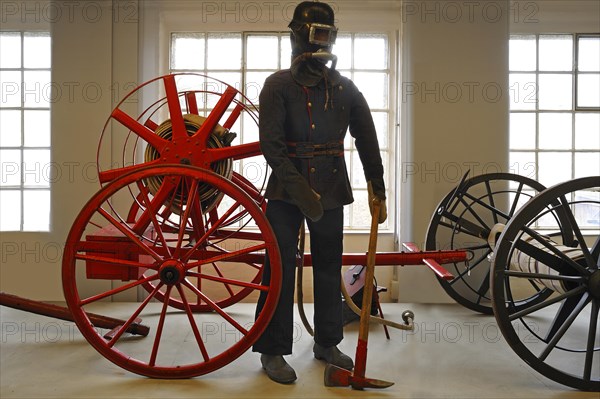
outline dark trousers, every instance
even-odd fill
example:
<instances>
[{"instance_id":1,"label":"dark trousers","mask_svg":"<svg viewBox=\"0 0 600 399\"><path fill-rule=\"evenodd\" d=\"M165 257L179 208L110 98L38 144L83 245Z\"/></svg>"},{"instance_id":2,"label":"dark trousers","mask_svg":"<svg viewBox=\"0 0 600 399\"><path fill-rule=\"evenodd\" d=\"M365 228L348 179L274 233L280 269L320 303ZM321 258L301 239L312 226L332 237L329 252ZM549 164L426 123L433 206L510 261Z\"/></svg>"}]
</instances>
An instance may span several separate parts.
<instances>
[{"instance_id":1,"label":"dark trousers","mask_svg":"<svg viewBox=\"0 0 600 399\"><path fill-rule=\"evenodd\" d=\"M341 271L343 247L343 207L325 211L323 216L317 223L306 219L310 234L310 242L313 265L314 293L314 341L325 347L336 345L343 339L342 304L341 293ZM291 355L294 335L293 307L294 301L296 258L299 229L305 218L297 207L286 202L273 200L268 202L266 215L274 231L281 254L282 268L282 284L280 298L274 314L267 328L254 345L253 351L273 355ZM268 284L270 277L270 264L267 256L264 267L263 284ZM258 302L256 313L258 315L263 307L266 295L262 292Z\"/></svg>"}]
</instances>

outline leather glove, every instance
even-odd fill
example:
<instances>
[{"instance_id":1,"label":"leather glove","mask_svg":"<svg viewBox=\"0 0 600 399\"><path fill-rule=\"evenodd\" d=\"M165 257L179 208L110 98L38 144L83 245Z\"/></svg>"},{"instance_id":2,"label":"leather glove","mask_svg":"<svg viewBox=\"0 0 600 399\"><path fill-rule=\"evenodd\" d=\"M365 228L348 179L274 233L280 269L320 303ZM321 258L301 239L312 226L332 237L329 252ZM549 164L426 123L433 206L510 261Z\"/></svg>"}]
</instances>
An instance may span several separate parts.
<instances>
[{"instance_id":1,"label":"leather glove","mask_svg":"<svg viewBox=\"0 0 600 399\"><path fill-rule=\"evenodd\" d=\"M321 196L312 189L309 195L310 198L307 198L303 201L299 201L298 205L302 213L313 222L316 222L322 218L324 211L322 205L320 201Z\"/></svg>"},{"instance_id":2,"label":"leather glove","mask_svg":"<svg viewBox=\"0 0 600 399\"><path fill-rule=\"evenodd\" d=\"M373 200L376 198L380 200L380 210L378 223L381 224L387 219L387 210L384 191L382 192L376 188L374 190L374 185L377 186L377 184L373 184L372 180L367 182L368 194L368 199L370 212L373 217Z\"/></svg>"}]
</instances>

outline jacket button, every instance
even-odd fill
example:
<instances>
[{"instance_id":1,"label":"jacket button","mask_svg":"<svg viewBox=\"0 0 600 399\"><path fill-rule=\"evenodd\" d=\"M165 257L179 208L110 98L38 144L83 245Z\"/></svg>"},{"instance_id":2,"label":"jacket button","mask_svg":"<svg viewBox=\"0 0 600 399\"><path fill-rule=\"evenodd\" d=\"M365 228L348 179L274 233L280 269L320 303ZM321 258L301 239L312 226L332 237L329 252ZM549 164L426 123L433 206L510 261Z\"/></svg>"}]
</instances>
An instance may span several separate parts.
<instances>
[{"instance_id":1,"label":"jacket button","mask_svg":"<svg viewBox=\"0 0 600 399\"><path fill-rule=\"evenodd\" d=\"M307 105L308 107L312 107L312 103L310 102L308 102Z\"/></svg>"},{"instance_id":2,"label":"jacket button","mask_svg":"<svg viewBox=\"0 0 600 399\"><path fill-rule=\"evenodd\" d=\"M338 169L332 169L334 170L331 172L336 173L338 172Z\"/></svg>"},{"instance_id":3,"label":"jacket button","mask_svg":"<svg viewBox=\"0 0 600 399\"><path fill-rule=\"evenodd\" d=\"M343 86L341 85L339 85L339 89L340 91L343 90Z\"/></svg>"},{"instance_id":4,"label":"jacket button","mask_svg":"<svg viewBox=\"0 0 600 399\"><path fill-rule=\"evenodd\" d=\"M315 124L312 124L311 127L313 130L317 127L316 126Z\"/></svg>"},{"instance_id":5,"label":"jacket button","mask_svg":"<svg viewBox=\"0 0 600 399\"><path fill-rule=\"evenodd\" d=\"M311 167L310 171L311 173L315 173L316 172L316 168L312 167Z\"/></svg>"}]
</instances>

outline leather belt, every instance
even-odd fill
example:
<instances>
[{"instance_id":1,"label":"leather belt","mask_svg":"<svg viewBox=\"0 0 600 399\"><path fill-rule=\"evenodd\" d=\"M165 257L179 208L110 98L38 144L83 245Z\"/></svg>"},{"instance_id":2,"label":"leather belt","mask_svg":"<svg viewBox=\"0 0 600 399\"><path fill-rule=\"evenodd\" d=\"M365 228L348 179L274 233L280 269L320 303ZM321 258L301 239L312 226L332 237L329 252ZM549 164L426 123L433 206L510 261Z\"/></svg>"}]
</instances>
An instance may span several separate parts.
<instances>
[{"instance_id":1,"label":"leather belt","mask_svg":"<svg viewBox=\"0 0 600 399\"><path fill-rule=\"evenodd\" d=\"M343 141L337 141L335 142L330 142L322 144L317 144L310 142L286 142L288 149L288 156L292 158L309 159L318 156L343 157L344 153L344 148Z\"/></svg>"}]
</instances>

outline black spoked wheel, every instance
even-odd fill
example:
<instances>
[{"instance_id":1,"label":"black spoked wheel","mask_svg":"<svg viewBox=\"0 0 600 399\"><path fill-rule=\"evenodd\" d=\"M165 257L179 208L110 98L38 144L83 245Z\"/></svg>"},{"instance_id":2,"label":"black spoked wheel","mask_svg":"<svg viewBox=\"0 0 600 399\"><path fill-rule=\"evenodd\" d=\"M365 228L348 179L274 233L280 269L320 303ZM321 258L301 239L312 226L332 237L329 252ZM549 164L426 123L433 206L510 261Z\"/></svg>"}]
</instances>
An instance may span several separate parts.
<instances>
[{"instance_id":1,"label":"black spoked wheel","mask_svg":"<svg viewBox=\"0 0 600 399\"><path fill-rule=\"evenodd\" d=\"M600 391L600 340L598 315L600 307L600 277L599 264L600 242L598 231L600 224L600 175L570 181L550 188L535 197L512 218L499 239L492 269L492 304L499 327L507 341L518 355L537 371L555 381L581 390ZM531 280L553 292L542 301L524 306L517 306L516 298L531 295ZM555 214L563 215L556 224Z\"/></svg>"},{"instance_id":2,"label":"black spoked wheel","mask_svg":"<svg viewBox=\"0 0 600 399\"><path fill-rule=\"evenodd\" d=\"M442 287L452 298L465 307L480 313L493 314L490 295L490 257L492 253L495 236L491 237L493 226L507 224L520 207L530 199L546 188L533 179L518 175L505 173L496 173L477 176L464 181L441 201L430 222L426 238L426 250L468 249L473 255L467 266L463 263L448 264L444 266L456 277L451 280L438 279ZM541 287L531 298L522 298L527 302L536 300L549 292Z\"/></svg>"}]
</instances>

